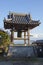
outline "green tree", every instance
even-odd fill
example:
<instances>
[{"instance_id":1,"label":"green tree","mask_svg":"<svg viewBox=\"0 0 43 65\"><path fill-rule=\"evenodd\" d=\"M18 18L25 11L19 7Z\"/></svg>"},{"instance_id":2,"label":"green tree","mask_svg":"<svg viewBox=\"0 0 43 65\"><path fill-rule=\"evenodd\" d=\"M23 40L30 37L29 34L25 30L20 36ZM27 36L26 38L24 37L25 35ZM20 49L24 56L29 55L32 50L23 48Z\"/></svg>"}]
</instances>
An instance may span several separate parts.
<instances>
[{"instance_id":1,"label":"green tree","mask_svg":"<svg viewBox=\"0 0 43 65\"><path fill-rule=\"evenodd\" d=\"M10 36L4 31L0 30L0 46L7 46L11 43L10 38Z\"/></svg>"}]
</instances>

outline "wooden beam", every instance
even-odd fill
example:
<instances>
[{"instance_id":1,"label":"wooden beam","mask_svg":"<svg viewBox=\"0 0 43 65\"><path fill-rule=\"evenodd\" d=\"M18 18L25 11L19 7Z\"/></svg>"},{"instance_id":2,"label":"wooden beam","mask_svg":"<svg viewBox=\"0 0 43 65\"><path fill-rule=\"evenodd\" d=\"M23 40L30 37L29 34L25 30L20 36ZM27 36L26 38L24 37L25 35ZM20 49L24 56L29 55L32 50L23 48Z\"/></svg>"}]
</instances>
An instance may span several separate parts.
<instances>
[{"instance_id":1,"label":"wooden beam","mask_svg":"<svg viewBox=\"0 0 43 65\"><path fill-rule=\"evenodd\" d=\"M28 45L30 45L30 35L29 30L30 32L29 27L27 32L28 38Z\"/></svg>"},{"instance_id":2,"label":"wooden beam","mask_svg":"<svg viewBox=\"0 0 43 65\"><path fill-rule=\"evenodd\" d=\"M28 38L12 38L15 40L28 40Z\"/></svg>"},{"instance_id":3,"label":"wooden beam","mask_svg":"<svg viewBox=\"0 0 43 65\"><path fill-rule=\"evenodd\" d=\"M26 47L26 32L24 32L24 44Z\"/></svg>"},{"instance_id":4,"label":"wooden beam","mask_svg":"<svg viewBox=\"0 0 43 65\"><path fill-rule=\"evenodd\" d=\"M14 35L14 31L12 29L11 31L11 42L13 42Z\"/></svg>"}]
</instances>

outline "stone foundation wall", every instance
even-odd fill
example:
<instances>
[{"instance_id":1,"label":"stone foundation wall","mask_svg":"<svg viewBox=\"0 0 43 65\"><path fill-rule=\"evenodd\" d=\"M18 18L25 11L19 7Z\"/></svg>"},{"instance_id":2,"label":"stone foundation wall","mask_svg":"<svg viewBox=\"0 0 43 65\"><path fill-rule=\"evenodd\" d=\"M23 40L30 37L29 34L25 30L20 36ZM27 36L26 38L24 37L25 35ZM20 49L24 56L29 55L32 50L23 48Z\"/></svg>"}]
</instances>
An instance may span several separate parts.
<instances>
[{"instance_id":1,"label":"stone foundation wall","mask_svg":"<svg viewBox=\"0 0 43 65\"><path fill-rule=\"evenodd\" d=\"M21 47L17 46L15 47L9 47L9 51L8 52L12 55L9 57L4 57L2 61L0 57L0 65L43 65L43 58L34 58L36 57L35 53L36 55L36 50L34 53L35 47L31 46L27 46L23 47L25 46L19 46Z\"/></svg>"}]
</instances>

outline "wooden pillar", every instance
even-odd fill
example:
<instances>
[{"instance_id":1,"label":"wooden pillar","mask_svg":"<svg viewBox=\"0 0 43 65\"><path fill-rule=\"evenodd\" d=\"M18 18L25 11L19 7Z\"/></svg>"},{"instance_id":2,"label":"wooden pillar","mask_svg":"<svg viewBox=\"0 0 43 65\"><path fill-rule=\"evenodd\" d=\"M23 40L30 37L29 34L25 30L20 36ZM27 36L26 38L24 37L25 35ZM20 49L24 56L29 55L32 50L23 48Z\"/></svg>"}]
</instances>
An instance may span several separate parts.
<instances>
[{"instance_id":1,"label":"wooden pillar","mask_svg":"<svg viewBox=\"0 0 43 65\"><path fill-rule=\"evenodd\" d=\"M27 32L28 40L28 45L30 45L30 38L29 27Z\"/></svg>"},{"instance_id":2,"label":"wooden pillar","mask_svg":"<svg viewBox=\"0 0 43 65\"><path fill-rule=\"evenodd\" d=\"M11 42L13 42L14 36L14 32L15 31L11 30Z\"/></svg>"},{"instance_id":3,"label":"wooden pillar","mask_svg":"<svg viewBox=\"0 0 43 65\"><path fill-rule=\"evenodd\" d=\"M26 32L24 30L24 44L26 47Z\"/></svg>"}]
</instances>

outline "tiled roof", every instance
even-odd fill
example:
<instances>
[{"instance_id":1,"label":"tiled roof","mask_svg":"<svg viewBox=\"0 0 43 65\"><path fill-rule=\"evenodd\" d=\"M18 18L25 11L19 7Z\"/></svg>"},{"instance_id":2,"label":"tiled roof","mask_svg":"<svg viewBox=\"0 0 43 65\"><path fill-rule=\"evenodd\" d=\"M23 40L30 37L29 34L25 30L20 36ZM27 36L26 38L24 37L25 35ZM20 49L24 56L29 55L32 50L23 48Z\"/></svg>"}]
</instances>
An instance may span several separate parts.
<instances>
[{"instance_id":1,"label":"tiled roof","mask_svg":"<svg viewBox=\"0 0 43 65\"><path fill-rule=\"evenodd\" d=\"M24 24L28 24L29 23L29 19L25 16L19 16L15 15L15 19L12 21L15 23Z\"/></svg>"},{"instance_id":2,"label":"tiled roof","mask_svg":"<svg viewBox=\"0 0 43 65\"><path fill-rule=\"evenodd\" d=\"M39 26L40 23L39 20L35 21L34 19L33 21L30 15L31 14L19 14L11 13L10 15L9 13L7 20L5 17L4 22L4 27L8 29L15 27L15 29L28 29L28 26L31 30L32 29L36 27ZM17 26L16 27L16 25L17 25Z\"/></svg>"},{"instance_id":3,"label":"tiled roof","mask_svg":"<svg viewBox=\"0 0 43 65\"><path fill-rule=\"evenodd\" d=\"M8 15L8 20L7 18L6 22L10 23L23 24L41 24L39 23L41 22L32 20L30 14L17 14L13 13ZM11 19L12 19L12 20L11 21Z\"/></svg>"},{"instance_id":4,"label":"tiled roof","mask_svg":"<svg viewBox=\"0 0 43 65\"><path fill-rule=\"evenodd\" d=\"M28 15L24 14L26 15L20 14L13 14L12 19L13 22L15 23L24 24L28 24L30 21L30 16L29 18L30 14Z\"/></svg>"},{"instance_id":5,"label":"tiled roof","mask_svg":"<svg viewBox=\"0 0 43 65\"><path fill-rule=\"evenodd\" d=\"M42 43L43 45L43 40L36 40L36 45L38 42L38 44Z\"/></svg>"},{"instance_id":6,"label":"tiled roof","mask_svg":"<svg viewBox=\"0 0 43 65\"><path fill-rule=\"evenodd\" d=\"M10 27L10 22L13 26L13 24L15 25L18 24L16 25L20 24L26 25L29 27L33 28L39 25L40 24L39 20L35 21L34 19L33 21L30 14L19 14L15 13L11 13L9 14L7 20L5 17L4 22L5 27L6 26L9 25ZM8 24L7 25L7 23L8 23ZM22 26L23 25L21 25L21 26Z\"/></svg>"}]
</instances>

